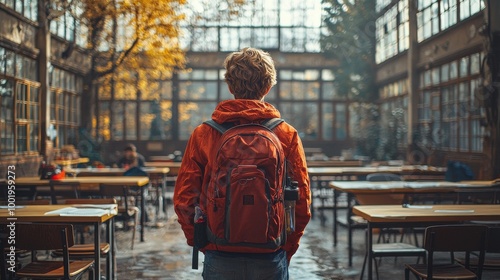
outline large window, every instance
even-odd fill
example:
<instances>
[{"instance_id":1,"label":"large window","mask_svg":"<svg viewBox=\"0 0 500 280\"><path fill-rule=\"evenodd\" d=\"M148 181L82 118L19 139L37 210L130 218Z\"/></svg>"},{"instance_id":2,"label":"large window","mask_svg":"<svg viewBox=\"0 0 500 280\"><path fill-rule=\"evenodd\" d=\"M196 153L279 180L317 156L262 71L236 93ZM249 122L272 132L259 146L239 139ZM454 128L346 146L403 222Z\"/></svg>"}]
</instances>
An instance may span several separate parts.
<instances>
[{"instance_id":1,"label":"large window","mask_svg":"<svg viewBox=\"0 0 500 280\"><path fill-rule=\"evenodd\" d=\"M55 18L50 21L50 30L52 34L71 42L74 42L79 45L85 47L86 45L87 27L79 22L78 18L83 12L82 3L75 3L72 11L67 11Z\"/></svg>"},{"instance_id":2,"label":"large window","mask_svg":"<svg viewBox=\"0 0 500 280\"><path fill-rule=\"evenodd\" d=\"M388 138L395 139L397 144L401 149L407 146L407 129L406 125L408 122L407 110L408 112L408 79L403 79L387 84L379 89L379 95L382 102L380 106L380 119L382 126L382 138L386 139Z\"/></svg>"},{"instance_id":3,"label":"large window","mask_svg":"<svg viewBox=\"0 0 500 280\"><path fill-rule=\"evenodd\" d=\"M233 98L224 80L225 69L195 69L179 73L170 78L158 82L158 85L151 83L149 88L139 94L133 92L137 92L133 78L128 85L123 85L118 79L114 81L115 88L113 95L110 87L100 86L97 121L95 123L95 134L102 135L105 140L187 140L194 129L204 121L210 119L213 111L219 102ZM338 93L333 73L327 69L304 69L300 70L282 69L278 71L278 84L271 89L265 100L278 108L285 119L297 129L303 140L346 140L348 136L347 120L348 118L347 101Z\"/></svg>"},{"instance_id":4,"label":"large window","mask_svg":"<svg viewBox=\"0 0 500 280\"><path fill-rule=\"evenodd\" d=\"M207 51L235 51L248 46L270 50L279 50L285 52L320 52L320 36L322 12L321 1L303 1L299 0L285 1L273 0L269 1L265 0L248 1L238 8L238 16L225 15L227 6L220 4L208 3L202 0L195 0L187 4L187 26L183 28L182 45L189 50L198 52Z\"/></svg>"},{"instance_id":5,"label":"large window","mask_svg":"<svg viewBox=\"0 0 500 280\"><path fill-rule=\"evenodd\" d=\"M376 62L379 63L395 55L408 49L409 45L409 14L408 5L406 0L400 0L376 20Z\"/></svg>"},{"instance_id":6,"label":"large window","mask_svg":"<svg viewBox=\"0 0 500 280\"><path fill-rule=\"evenodd\" d=\"M25 17L33 21L37 21L38 4L38 0L0 0L0 4L1 3L5 4L8 7L14 10Z\"/></svg>"},{"instance_id":7,"label":"large window","mask_svg":"<svg viewBox=\"0 0 500 280\"><path fill-rule=\"evenodd\" d=\"M480 84L480 78L479 73L481 57L481 53L476 53L425 71L421 75L421 92L419 106L419 128L421 139L427 145L444 150L467 152L482 152L483 144L484 128L480 124L484 113L477 102L475 94Z\"/></svg>"},{"instance_id":8,"label":"large window","mask_svg":"<svg viewBox=\"0 0 500 280\"><path fill-rule=\"evenodd\" d=\"M418 0L417 25L418 41L420 42L452 26L458 22L458 20L464 20L476 14L485 8L484 2L480 0Z\"/></svg>"},{"instance_id":9,"label":"large window","mask_svg":"<svg viewBox=\"0 0 500 280\"><path fill-rule=\"evenodd\" d=\"M39 122L40 118L39 91L39 85L36 81L36 60L17 54L12 51L0 47L0 155L20 154L32 152L37 152L39 149Z\"/></svg>"},{"instance_id":10,"label":"large window","mask_svg":"<svg viewBox=\"0 0 500 280\"><path fill-rule=\"evenodd\" d=\"M49 82L51 87L50 94L50 120L51 124L57 133L56 135L54 146L60 148L65 145L71 144L76 146L78 139L78 129L80 122L80 92L82 88L82 78L74 74L59 68L52 67L49 74L50 76Z\"/></svg>"}]
</instances>

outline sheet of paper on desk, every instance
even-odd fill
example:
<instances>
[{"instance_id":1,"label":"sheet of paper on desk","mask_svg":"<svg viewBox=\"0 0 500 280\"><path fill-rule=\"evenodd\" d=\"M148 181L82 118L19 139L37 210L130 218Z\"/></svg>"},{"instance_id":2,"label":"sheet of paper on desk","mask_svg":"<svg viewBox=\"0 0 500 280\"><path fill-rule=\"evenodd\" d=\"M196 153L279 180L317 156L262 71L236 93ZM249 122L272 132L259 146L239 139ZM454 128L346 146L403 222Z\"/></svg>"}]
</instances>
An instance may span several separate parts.
<instances>
[{"instance_id":1,"label":"sheet of paper on desk","mask_svg":"<svg viewBox=\"0 0 500 280\"><path fill-rule=\"evenodd\" d=\"M83 208L67 207L65 208L64 208L52 211L46 212L45 215L50 215L69 216L101 216L113 213L109 210L104 209L88 208Z\"/></svg>"},{"instance_id":2,"label":"sheet of paper on desk","mask_svg":"<svg viewBox=\"0 0 500 280\"><path fill-rule=\"evenodd\" d=\"M433 212L438 213L473 213L476 211L472 209L468 210L467 209L461 210L451 210L453 209L448 210L444 209L439 209L441 210L436 210Z\"/></svg>"}]
</instances>

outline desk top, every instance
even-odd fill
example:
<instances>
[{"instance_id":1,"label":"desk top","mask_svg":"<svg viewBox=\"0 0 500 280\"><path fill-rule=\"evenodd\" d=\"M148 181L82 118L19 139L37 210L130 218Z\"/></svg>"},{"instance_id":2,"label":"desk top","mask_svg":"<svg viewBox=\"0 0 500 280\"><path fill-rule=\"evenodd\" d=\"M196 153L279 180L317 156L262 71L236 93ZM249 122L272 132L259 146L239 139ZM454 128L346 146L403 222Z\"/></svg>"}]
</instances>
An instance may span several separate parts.
<instances>
[{"instance_id":1,"label":"desk top","mask_svg":"<svg viewBox=\"0 0 500 280\"><path fill-rule=\"evenodd\" d=\"M57 180L57 182L66 183L94 184L110 185L129 186L136 186L140 187L145 186L149 183L149 177L123 176L103 177L95 176L93 177L84 177L68 178ZM15 180L15 186L50 186L50 180L45 179L41 179L38 177L20 177ZM6 181L0 181L0 185L5 185Z\"/></svg>"},{"instance_id":2,"label":"desk top","mask_svg":"<svg viewBox=\"0 0 500 280\"><path fill-rule=\"evenodd\" d=\"M77 173L76 174L81 177L86 176L84 177L95 176L122 176L126 170L123 168L94 168L90 169L86 168L74 168L70 171ZM151 175L167 175L170 170L168 167L146 167L141 169L145 170L144 171Z\"/></svg>"},{"instance_id":3,"label":"desk top","mask_svg":"<svg viewBox=\"0 0 500 280\"><path fill-rule=\"evenodd\" d=\"M407 181L393 181L381 182L359 181L330 181L330 187L341 191L355 194L366 193L402 193L425 192L446 192L469 189L478 190L486 189L496 187L500 188L500 184L496 184L491 181L463 181L459 182L437 181L419 181L415 182Z\"/></svg>"},{"instance_id":4,"label":"desk top","mask_svg":"<svg viewBox=\"0 0 500 280\"><path fill-rule=\"evenodd\" d=\"M174 168L178 168L181 166L181 162L164 162L161 161L157 162L145 162L145 166L148 167L163 167Z\"/></svg>"},{"instance_id":5,"label":"desk top","mask_svg":"<svg viewBox=\"0 0 500 280\"><path fill-rule=\"evenodd\" d=\"M383 166L371 167L367 166L361 167L312 167L308 168L308 172L310 176L338 176L367 175L373 173L393 173L401 175L444 175L447 168L422 165L404 165L402 166Z\"/></svg>"},{"instance_id":6,"label":"desk top","mask_svg":"<svg viewBox=\"0 0 500 280\"><path fill-rule=\"evenodd\" d=\"M73 205L28 205L24 206L18 206L21 208L15 208L13 217L9 212L10 210L3 207L0 210L0 220L3 222L15 221L7 218L17 218L16 222L43 222L52 223L56 222L65 223L102 223L110 219L115 216L115 214L109 213L98 216L90 216L86 215L80 216L76 215L66 216L62 216L58 214L45 214L48 212L62 209L67 207L71 207Z\"/></svg>"},{"instance_id":7,"label":"desk top","mask_svg":"<svg viewBox=\"0 0 500 280\"><path fill-rule=\"evenodd\" d=\"M451 222L464 221L479 220L483 221L500 220L500 205L479 205L442 205L410 206L410 208L405 208L400 205L363 205L353 207L353 213L360 216L370 222L391 223L422 222Z\"/></svg>"},{"instance_id":8,"label":"desk top","mask_svg":"<svg viewBox=\"0 0 500 280\"><path fill-rule=\"evenodd\" d=\"M362 167L364 163L360 160L347 160L343 161L339 160L329 160L327 161L307 161L307 166L310 167Z\"/></svg>"}]
</instances>

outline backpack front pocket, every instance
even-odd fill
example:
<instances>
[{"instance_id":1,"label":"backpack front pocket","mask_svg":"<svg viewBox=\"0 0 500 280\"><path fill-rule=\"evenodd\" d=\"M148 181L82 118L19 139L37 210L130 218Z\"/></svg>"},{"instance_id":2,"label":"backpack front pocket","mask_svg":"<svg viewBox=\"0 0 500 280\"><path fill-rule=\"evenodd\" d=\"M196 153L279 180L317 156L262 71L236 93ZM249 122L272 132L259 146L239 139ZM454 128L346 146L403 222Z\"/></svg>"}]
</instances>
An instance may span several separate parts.
<instances>
[{"instance_id":1,"label":"backpack front pocket","mask_svg":"<svg viewBox=\"0 0 500 280\"><path fill-rule=\"evenodd\" d=\"M226 198L226 222L226 239L231 243L265 243L268 241L269 219L270 204L269 193L269 185L265 177L263 172L254 166L240 166L232 170Z\"/></svg>"}]
</instances>

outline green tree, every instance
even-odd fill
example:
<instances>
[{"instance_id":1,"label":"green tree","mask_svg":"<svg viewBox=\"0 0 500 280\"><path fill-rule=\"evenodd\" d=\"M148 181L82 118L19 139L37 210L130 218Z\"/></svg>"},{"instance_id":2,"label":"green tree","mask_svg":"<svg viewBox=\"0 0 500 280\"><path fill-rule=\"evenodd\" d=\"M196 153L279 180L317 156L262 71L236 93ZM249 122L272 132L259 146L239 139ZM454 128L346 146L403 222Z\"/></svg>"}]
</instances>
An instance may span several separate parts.
<instances>
[{"instance_id":1,"label":"green tree","mask_svg":"<svg viewBox=\"0 0 500 280\"><path fill-rule=\"evenodd\" d=\"M338 61L338 66L333 69L340 94L353 99L370 100L374 100L377 96L374 85L375 53L375 24L376 16L374 0L323 0L324 8L326 15L324 22L328 32L322 36L321 42L322 50L325 55Z\"/></svg>"}]
</instances>

